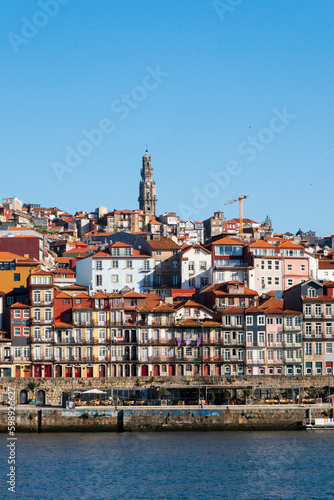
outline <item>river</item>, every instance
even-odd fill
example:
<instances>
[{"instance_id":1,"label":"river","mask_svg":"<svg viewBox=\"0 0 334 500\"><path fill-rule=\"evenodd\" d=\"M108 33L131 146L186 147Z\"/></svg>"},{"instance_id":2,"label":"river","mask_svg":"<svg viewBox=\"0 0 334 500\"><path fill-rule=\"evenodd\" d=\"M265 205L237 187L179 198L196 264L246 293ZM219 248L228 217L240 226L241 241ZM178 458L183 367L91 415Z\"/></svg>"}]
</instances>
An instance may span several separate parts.
<instances>
[{"instance_id":1,"label":"river","mask_svg":"<svg viewBox=\"0 0 334 500\"><path fill-rule=\"evenodd\" d=\"M318 499L334 498L334 460L333 456L334 432L327 431L236 432L124 433L72 433L18 434L16 444L16 493L7 492L6 475L9 471L7 440L7 435L2 435L0 452L2 468L1 498L40 499L167 499Z\"/></svg>"}]
</instances>

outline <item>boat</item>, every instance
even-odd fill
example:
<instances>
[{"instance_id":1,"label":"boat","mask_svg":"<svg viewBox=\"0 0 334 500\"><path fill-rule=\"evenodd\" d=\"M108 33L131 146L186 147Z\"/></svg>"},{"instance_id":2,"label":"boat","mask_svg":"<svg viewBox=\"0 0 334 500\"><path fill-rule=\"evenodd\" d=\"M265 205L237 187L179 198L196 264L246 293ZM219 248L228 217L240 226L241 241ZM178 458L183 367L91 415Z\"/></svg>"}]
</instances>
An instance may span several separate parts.
<instances>
[{"instance_id":1,"label":"boat","mask_svg":"<svg viewBox=\"0 0 334 500\"><path fill-rule=\"evenodd\" d=\"M324 418L306 419L304 422L304 428L307 430L314 430L319 429L334 430L334 418L326 417Z\"/></svg>"}]
</instances>

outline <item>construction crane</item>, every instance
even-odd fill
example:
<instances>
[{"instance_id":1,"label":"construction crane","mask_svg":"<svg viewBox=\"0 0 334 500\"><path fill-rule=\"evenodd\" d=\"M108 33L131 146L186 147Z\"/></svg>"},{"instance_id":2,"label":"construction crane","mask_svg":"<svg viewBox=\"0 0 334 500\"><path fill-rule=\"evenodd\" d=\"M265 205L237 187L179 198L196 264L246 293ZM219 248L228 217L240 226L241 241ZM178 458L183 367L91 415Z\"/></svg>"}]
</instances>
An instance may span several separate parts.
<instances>
[{"instance_id":1,"label":"construction crane","mask_svg":"<svg viewBox=\"0 0 334 500\"><path fill-rule=\"evenodd\" d=\"M225 205L233 203L239 201L239 235L243 235L243 200L248 198L248 196L246 195L242 196L240 192L239 194L239 197L233 200L226 202L225 201Z\"/></svg>"}]
</instances>

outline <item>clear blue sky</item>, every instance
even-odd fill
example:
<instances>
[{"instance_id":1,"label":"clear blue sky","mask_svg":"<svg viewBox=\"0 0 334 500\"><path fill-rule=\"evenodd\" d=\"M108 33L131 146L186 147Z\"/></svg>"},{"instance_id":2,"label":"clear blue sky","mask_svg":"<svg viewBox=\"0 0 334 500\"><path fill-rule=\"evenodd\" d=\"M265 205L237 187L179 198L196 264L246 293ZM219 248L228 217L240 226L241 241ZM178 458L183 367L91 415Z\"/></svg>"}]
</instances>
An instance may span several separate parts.
<instances>
[{"instance_id":1,"label":"clear blue sky","mask_svg":"<svg viewBox=\"0 0 334 500\"><path fill-rule=\"evenodd\" d=\"M285 0L221 0L220 7L210 0L95 0L53 0L44 13L40 2L25 0L2 0L0 59L1 63L1 153L2 177L0 198L17 195L22 201L63 208L72 213L77 209L90 211L102 204L110 209L137 208L141 158L148 144L157 183L158 213L170 210L196 220L204 220L216 210L223 210L227 218L238 216L238 204L223 204L241 193L250 196L244 203L244 216L262 222L268 213L276 231L316 230L318 236L333 233L331 192L334 174L333 92L334 1ZM82 151L78 166L66 163L67 147ZM90 131L102 125L104 132L90 138L96 145L87 144L83 131ZM226 182L219 184L211 178L218 172Z\"/></svg>"}]
</instances>

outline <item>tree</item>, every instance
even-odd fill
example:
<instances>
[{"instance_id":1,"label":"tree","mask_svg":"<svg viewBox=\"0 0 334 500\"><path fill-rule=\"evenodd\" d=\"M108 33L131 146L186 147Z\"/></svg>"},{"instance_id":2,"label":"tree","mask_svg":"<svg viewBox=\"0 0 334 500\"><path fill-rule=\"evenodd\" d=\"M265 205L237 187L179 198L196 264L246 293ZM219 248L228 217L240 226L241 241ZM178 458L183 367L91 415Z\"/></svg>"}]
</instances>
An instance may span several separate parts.
<instances>
[{"instance_id":1,"label":"tree","mask_svg":"<svg viewBox=\"0 0 334 500\"><path fill-rule=\"evenodd\" d=\"M159 393L160 399L164 399L168 397L169 395L170 397L170 393L165 387L161 387L159 391Z\"/></svg>"}]
</instances>

